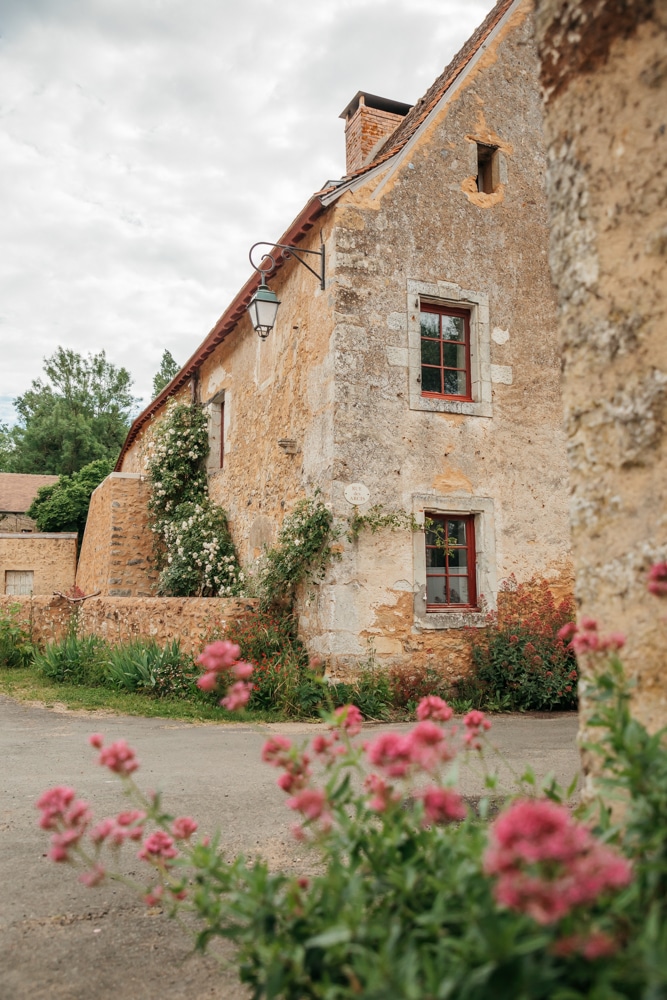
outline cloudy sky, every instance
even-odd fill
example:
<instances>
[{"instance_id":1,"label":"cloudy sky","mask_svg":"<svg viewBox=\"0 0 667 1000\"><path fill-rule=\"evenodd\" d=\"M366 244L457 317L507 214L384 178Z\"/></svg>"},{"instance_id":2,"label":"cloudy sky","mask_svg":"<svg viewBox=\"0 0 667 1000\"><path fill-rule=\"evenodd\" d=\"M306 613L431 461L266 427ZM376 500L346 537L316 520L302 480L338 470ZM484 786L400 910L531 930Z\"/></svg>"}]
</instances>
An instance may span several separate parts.
<instances>
[{"instance_id":1,"label":"cloudy sky","mask_svg":"<svg viewBox=\"0 0 667 1000\"><path fill-rule=\"evenodd\" d=\"M254 241L277 239L315 190L345 171L343 124L337 117L358 89L414 104L494 4L488 0L2 0L0 26L0 419L14 420L12 402L41 372L42 359L61 345L82 352L105 350L110 360L131 370L137 397L148 403L152 378L167 347L180 364L189 357L249 275L248 248Z\"/></svg>"}]
</instances>

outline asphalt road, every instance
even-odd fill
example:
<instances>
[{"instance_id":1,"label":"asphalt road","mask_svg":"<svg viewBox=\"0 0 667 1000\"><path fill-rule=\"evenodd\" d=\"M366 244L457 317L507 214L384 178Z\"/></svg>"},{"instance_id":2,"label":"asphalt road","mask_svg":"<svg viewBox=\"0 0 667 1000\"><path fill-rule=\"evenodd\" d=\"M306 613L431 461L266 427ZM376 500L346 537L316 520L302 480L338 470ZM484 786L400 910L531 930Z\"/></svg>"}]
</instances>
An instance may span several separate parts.
<instances>
[{"instance_id":1,"label":"asphalt road","mask_svg":"<svg viewBox=\"0 0 667 1000\"><path fill-rule=\"evenodd\" d=\"M145 789L162 789L168 812L196 816L202 832L220 828L225 851L262 854L273 866L308 871L312 863L288 833L293 815L284 806L284 794L275 786L276 772L260 762L260 750L269 733L279 731L297 740L315 732L318 725L196 725L165 720L60 711L22 704L0 695L0 877L3 881L0 908L0 1000L117 1000L198 1000L202 998L241 1000L249 995L236 981L233 965L221 966L216 957L189 957L191 938L163 914L138 902L128 889L114 883L90 890L81 885L70 868L47 861L48 835L38 828L34 802L46 787L68 783L93 805L96 816L114 815L121 807L118 782L95 762L95 752L86 744L89 733L100 730L109 741L124 737L136 750L142 766L137 776ZM548 716L499 716L493 722L492 736L506 762L501 769L503 787L512 788L512 774L530 763L540 777L550 772L567 785L580 766L575 743L577 720L574 714ZM462 773L461 788L470 797L481 792L481 777L472 771ZM125 863L128 874L143 867L127 849ZM407 726L369 727L372 733Z\"/></svg>"}]
</instances>

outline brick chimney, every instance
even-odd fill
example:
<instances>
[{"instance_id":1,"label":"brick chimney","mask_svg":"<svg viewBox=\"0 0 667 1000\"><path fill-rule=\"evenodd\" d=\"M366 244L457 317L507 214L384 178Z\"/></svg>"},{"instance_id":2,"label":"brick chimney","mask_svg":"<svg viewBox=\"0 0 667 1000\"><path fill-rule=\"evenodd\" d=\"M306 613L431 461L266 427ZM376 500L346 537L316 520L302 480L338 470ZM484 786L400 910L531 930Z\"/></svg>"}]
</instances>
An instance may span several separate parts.
<instances>
[{"instance_id":1,"label":"brick chimney","mask_svg":"<svg viewBox=\"0 0 667 1000\"><path fill-rule=\"evenodd\" d=\"M363 92L358 92L339 117L345 120L346 158L346 170L348 174L365 165L378 144L392 133L411 109L411 105L390 100Z\"/></svg>"}]
</instances>

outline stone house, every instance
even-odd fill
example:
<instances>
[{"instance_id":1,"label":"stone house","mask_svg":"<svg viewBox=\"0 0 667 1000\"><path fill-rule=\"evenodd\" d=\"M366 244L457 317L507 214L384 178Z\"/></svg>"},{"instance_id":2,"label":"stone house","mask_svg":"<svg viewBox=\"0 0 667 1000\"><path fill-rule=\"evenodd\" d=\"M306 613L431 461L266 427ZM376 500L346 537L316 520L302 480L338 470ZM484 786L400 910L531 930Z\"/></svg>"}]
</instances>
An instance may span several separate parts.
<instances>
[{"instance_id":1,"label":"stone house","mask_svg":"<svg viewBox=\"0 0 667 1000\"><path fill-rule=\"evenodd\" d=\"M458 672L465 645L463 627L483 625L485 612L494 609L501 580L514 574L517 579L546 578L559 595L570 589L566 479L554 300L547 261L548 242L544 151L531 0L501 0L415 107L358 92L343 112L348 173L312 196L278 243L325 254L325 288L295 261L278 256L269 282L281 301L276 325L265 341L256 336L245 309L260 282L256 273L240 291L184 368L133 424L117 465L126 489L145 490L146 451L169 398L197 399L209 414L211 450L208 458L210 496L226 509L240 557L247 566L271 543L293 503L318 490L343 523L355 508L405 512L428 530L386 530L341 543L341 558L330 566L324 581L303 594L299 602L300 627L311 651L327 658L332 674L344 674L366 658L371 644L378 664L406 664L433 660ZM97 567L104 566L100 546L110 552L111 534L91 515L78 571L86 587L132 594L148 584L116 559L112 574L98 568L84 556L89 533L98 538ZM114 480L99 487L98 508L109 511ZM437 544L439 532L450 539L446 556Z\"/></svg>"},{"instance_id":2,"label":"stone house","mask_svg":"<svg viewBox=\"0 0 667 1000\"><path fill-rule=\"evenodd\" d=\"M56 475L40 475L9 473L0 473L0 531L7 532L30 532L35 530L35 523L26 513L41 487L55 484L60 477Z\"/></svg>"}]
</instances>

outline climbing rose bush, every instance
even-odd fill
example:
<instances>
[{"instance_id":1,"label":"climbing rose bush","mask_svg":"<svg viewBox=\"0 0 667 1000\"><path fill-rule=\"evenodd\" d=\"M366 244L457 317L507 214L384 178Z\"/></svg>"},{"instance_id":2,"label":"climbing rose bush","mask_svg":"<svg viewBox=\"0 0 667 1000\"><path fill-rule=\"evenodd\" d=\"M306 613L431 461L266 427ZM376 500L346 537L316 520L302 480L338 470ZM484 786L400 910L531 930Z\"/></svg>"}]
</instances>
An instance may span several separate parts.
<instances>
[{"instance_id":1,"label":"climbing rose bush","mask_svg":"<svg viewBox=\"0 0 667 1000\"><path fill-rule=\"evenodd\" d=\"M200 921L195 945L203 950L216 935L235 941L240 977L258 998L425 998L545 998L649 998L666 996L667 762L663 733L651 737L629 714L629 691L616 656L620 638L604 637L588 622L569 636L596 634L585 653L597 661L599 707L591 722L601 730L597 750L602 754L610 789L625 796L625 826L618 828L606 808L570 810L553 784L540 789L529 771L523 777L523 792L489 820L496 780L488 768L490 721L477 710L458 720L445 700L432 694L418 702L416 724L406 732L363 732L359 708L350 704L324 715L325 727L303 746L279 734L267 740L261 754L283 792L295 843L314 852L316 875L273 873L262 860L223 857L216 837L200 836L195 818L166 814L159 795L143 792L137 782L138 758L123 740L107 744L100 733L90 737L99 763L118 777L129 801L118 815L95 820L91 806L67 786L51 788L38 801L41 827L51 835L50 859L77 868L86 886L122 878L151 906L160 905L173 915L187 909ZM212 642L200 655L201 684L242 707L249 696L253 671L233 642ZM457 769L467 763L484 773L489 795L472 807L456 788ZM145 877L132 881L118 874L116 856L122 846L140 861Z\"/></svg>"}]
</instances>

